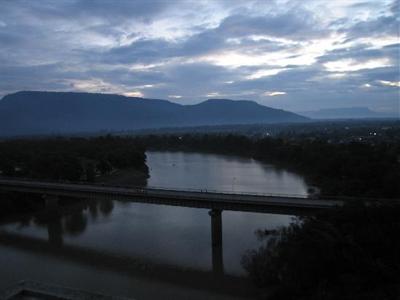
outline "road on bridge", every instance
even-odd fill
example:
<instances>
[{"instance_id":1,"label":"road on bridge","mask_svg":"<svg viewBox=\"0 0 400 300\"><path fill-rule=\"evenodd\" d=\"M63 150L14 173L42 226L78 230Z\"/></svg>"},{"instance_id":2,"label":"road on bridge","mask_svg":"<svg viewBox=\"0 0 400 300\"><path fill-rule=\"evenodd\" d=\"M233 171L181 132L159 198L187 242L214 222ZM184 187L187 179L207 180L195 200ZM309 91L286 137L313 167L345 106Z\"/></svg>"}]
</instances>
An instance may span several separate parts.
<instances>
[{"instance_id":1,"label":"road on bridge","mask_svg":"<svg viewBox=\"0 0 400 300\"><path fill-rule=\"evenodd\" d=\"M50 196L63 196L85 198L103 198L125 200L135 202L200 208L226 210L257 212L274 212L274 210L286 212L301 210L315 210L333 208L343 206L344 200L319 199L311 199L303 197L260 194L246 194L183 190L178 190L154 188L136 188L92 185L86 184L48 182L24 180L12 179L0 179L0 190L18 192L32 193Z\"/></svg>"}]
</instances>

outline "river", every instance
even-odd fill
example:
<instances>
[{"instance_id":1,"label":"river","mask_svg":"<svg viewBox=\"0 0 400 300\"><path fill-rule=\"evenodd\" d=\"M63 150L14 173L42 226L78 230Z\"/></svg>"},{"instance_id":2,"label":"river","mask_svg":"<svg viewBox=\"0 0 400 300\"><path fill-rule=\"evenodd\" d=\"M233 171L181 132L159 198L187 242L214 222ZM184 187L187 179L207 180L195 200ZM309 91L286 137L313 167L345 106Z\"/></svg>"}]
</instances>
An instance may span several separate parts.
<instances>
[{"instance_id":1,"label":"river","mask_svg":"<svg viewBox=\"0 0 400 300\"><path fill-rule=\"evenodd\" d=\"M87 201L78 203L50 218L42 217L29 218L2 225L0 237L0 290L26 278L76 288L141 299L163 298L168 299L231 299L239 296L247 298L247 282L239 292L242 278L245 274L239 261L246 250L256 248L261 245L255 233L259 229L272 229L289 224L294 216L282 215L223 211L222 216L223 247L220 256L213 260L210 217L206 209L187 208L113 201ZM301 195L307 195L307 186L301 175L250 159L233 156L178 152L147 152L147 162L150 172L147 186L168 188L210 190L233 192L248 192ZM218 279L214 279L217 263L222 274L218 274ZM218 288L213 285L218 280Z\"/></svg>"}]
</instances>

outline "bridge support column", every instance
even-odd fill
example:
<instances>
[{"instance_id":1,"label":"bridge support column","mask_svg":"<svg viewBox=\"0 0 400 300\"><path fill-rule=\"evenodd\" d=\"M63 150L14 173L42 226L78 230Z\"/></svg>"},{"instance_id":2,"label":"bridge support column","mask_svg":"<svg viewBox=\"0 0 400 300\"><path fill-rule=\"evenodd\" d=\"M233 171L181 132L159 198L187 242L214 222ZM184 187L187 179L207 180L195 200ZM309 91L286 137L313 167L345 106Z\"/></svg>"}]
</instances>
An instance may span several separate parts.
<instances>
[{"instance_id":1,"label":"bridge support column","mask_svg":"<svg viewBox=\"0 0 400 300\"><path fill-rule=\"evenodd\" d=\"M222 236L222 210L217 209L213 209L208 212L211 217L211 233L212 255L212 265L214 274L223 274L223 259Z\"/></svg>"}]
</instances>

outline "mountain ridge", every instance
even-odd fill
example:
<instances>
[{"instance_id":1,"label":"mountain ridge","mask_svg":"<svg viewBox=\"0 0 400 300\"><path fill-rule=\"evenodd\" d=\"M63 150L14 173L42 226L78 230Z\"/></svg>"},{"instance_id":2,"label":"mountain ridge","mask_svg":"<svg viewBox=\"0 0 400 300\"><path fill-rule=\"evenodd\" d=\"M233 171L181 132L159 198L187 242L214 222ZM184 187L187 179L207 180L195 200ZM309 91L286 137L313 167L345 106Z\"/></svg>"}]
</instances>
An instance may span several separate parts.
<instances>
[{"instance_id":1,"label":"mountain ridge","mask_svg":"<svg viewBox=\"0 0 400 300\"><path fill-rule=\"evenodd\" d=\"M89 93L61 92L22 91L4 96L0 101L0 136L47 134L65 134L81 132L118 131L156 128L238 124L305 122L310 119L294 113L261 105L255 102L247 100L209 99L198 104L186 105L171 102L167 100L142 98L111 94Z\"/></svg>"},{"instance_id":2,"label":"mountain ridge","mask_svg":"<svg viewBox=\"0 0 400 300\"><path fill-rule=\"evenodd\" d=\"M367 107L340 107L338 108L331 108L321 109L313 111L309 111L297 112L300 114L307 117L315 119L352 119L375 118L400 118L394 114L377 112L372 110Z\"/></svg>"}]
</instances>

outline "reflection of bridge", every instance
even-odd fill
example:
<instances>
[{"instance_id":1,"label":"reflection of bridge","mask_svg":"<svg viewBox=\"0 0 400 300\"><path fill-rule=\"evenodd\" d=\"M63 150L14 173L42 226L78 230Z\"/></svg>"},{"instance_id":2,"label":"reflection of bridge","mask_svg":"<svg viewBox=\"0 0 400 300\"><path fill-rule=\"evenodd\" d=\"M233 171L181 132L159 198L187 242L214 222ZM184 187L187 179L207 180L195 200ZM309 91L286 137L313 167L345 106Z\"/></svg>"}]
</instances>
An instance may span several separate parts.
<instances>
[{"instance_id":1,"label":"reflection of bridge","mask_svg":"<svg viewBox=\"0 0 400 300\"><path fill-rule=\"evenodd\" d=\"M237 276L229 275L220 276L221 273L184 268L172 265L156 264L139 257L117 254L83 246L66 244L61 246L58 242L59 237L55 240L45 240L37 237L27 236L5 231L0 231L0 245L22 250L35 254L44 255L51 257L85 266L98 268L109 271L127 275L133 278L144 280L149 280L153 285L155 281L173 284L184 287L217 292L224 294L246 297L252 293L248 282ZM58 225L49 223L49 227L53 226L58 227Z\"/></svg>"},{"instance_id":2,"label":"reflection of bridge","mask_svg":"<svg viewBox=\"0 0 400 300\"><path fill-rule=\"evenodd\" d=\"M55 183L34 181L6 179L0 179L0 190L7 191L39 194L43 195L48 209L52 210L57 208L59 196L93 199L105 199L122 200L134 202L200 208L210 209L211 223L212 255L212 265L215 273L223 273L222 227L221 211L225 210L269 213L277 213L301 215L317 210L337 207L343 205L343 201L333 200L308 199L303 197L256 194L234 194L217 192L173 190L148 188L128 188L80 184ZM60 230L56 226L50 226L49 231L49 239L55 242L59 237L56 233Z\"/></svg>"}]
</instances>

